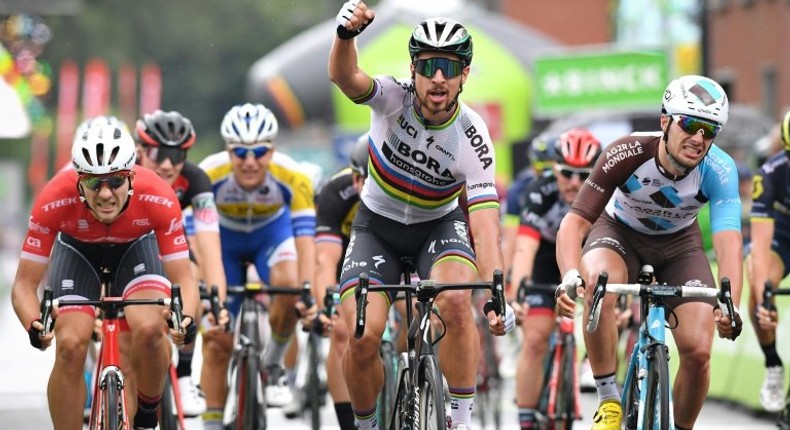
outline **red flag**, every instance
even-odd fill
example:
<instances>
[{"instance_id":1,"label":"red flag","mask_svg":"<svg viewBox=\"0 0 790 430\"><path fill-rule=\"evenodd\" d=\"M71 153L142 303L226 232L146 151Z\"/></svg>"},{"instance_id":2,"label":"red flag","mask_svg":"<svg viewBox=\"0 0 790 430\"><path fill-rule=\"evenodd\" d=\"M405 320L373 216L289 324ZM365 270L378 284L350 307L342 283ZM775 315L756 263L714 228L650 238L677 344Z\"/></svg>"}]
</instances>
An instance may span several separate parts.
<instances>
[{"instance_id":1,"label":"red flag","mask_svg":"<svg viewBox=\"0 0 790 430\"><path fill-rule=\"evenodd\" d=\"M141 73L140 104L140 115L148 113L160 108L161 98L161 89L162 85L161 78L161 72L159 66L154 63L149 63L143 66Z\"/></svg>"},{"instance_id":2,"label":"red flag","mask_svg":"<svg viewBox=\"0 0 790 430\"><path fill-rule=\"evenodd\" d=\"M118 98L120 115L121 119L127 123L129 127L134 128L134 122L136 119L137 79L135 67L129 63L125 63L120 66L118 77Z\"/></svg>"},{"instance_id":3,"label":"red flag","mask_svg":"<svg viewBox=\"0 0 790 430\"><path fill-rule=\"evenodd\" d=\"M59 84L56 137L57 154L56 159L55 170L59 169L70 161L71 153L71 148L75 131L77 119L77 111L79 92L79 73L78 66L72 61L67 60L61 65L59 79Z\"/></svg>"},{"instance_id":4,"label":"red flag","mask_svg":"<svg viewBox=\"0 0 790 430\"><path fill-rule=\"evenodd\" d=\"M110 98L110 75L108 67L102 59L91 59L86 66L83 91L83 114L84 118L91 118L100 115L108 114Z\"/></svg>"}]
</instances>

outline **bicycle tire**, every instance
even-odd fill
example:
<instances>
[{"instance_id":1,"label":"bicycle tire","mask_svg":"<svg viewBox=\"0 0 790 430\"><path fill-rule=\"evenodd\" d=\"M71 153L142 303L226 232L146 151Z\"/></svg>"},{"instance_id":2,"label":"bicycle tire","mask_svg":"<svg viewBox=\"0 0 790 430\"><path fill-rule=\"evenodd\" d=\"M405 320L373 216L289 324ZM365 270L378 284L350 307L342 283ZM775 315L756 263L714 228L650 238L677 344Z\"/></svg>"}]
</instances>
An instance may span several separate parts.
<instances>
[{"instance_id":1,"label":"bicycle tire","mask_svg":"<svg viewBox=\"0 0 790 430\"><path fill-rule=\"evenodd\" d=\"M160 426L160 430L179 430L177 411L175 407L175 394L173 390L173 384L169 370L165 379L165 384L160 403L160 415L159 420Z\"/></svg>"},{"instance_id":2,"label":"bicycle tire","mask_svg":"<svg viewBox=\"0 0 790 430\"><path fill-rule=\"evenodd\" d=\"M445 414L444 391L442 376L439 370L437 361L435 356L429 355L421 358L418 371L419 391L418 407L419 425L419 430L442 430L446 429L447 418Z\"/></svg>"},{"instance_id":3,"label":"bicycle tire","mask_svg":"<svg viewBox=\"0 0 790 430\"><path fill-rule=\"evenodd\" d=\"M559 423L555 428L560 428L564 430L572 430L576 414L576 397L575 392L576 386L575 382L576 374L574 365L576 360L575 347L575 341L573 336L567 335L564 340L562 353L560 386L558 390L557 397L559 404L555 409L558 413Z\"/></svg>"},{"instance_id":4,"label":"bicycle tire","mask_svg":"<svg viewBox=\"0 0 790 430\"><path fill-rule=\"evenodd\" d=\"M382 342L380 349L380 355L382 362L384 373L384 384L377 400L377 410L379 426L383 429L389 429L397 393L397 357L394 351L393 343L389 342Z\"/></svg>"},{"instance_id":5,"label":"bicycle tire","mask_svg":"<svg viewBox=\"0 0 790 430\"><path fill-rule=\"evenodd\" d=\"M670 426L669 395L669 380L667 351L665 345L656 345L652 348L650 360L650 370L647 377L647 392L645 408L645 413L642 428L647 429L656 429L654 425L658 420L658 430L673 430Z\"/></svg>"},{"instance_id":6,"label":"bicycle tire","mask_svg":"<svg viewBox=\"0 0 790 430\"><path fill-rule=\"evenodd\" d=\"M265 399L263 395L263 386L261 376L261 366L257 354L245 356L245 365L246 369L245 376L245 384L243 408L244 409L243 422L245 430L262 430L266 428L265 404Z\"/></svg>"},{"instance_id":7,"label":"bicycle tire","mask_svg":"<svg viewBox=\"0 0 790 430\"><path fill-rule=\"evenodd\" d=\"M638 365L636 359L636 355L632 355L628 363L629 368L627 370L623 388L623 392L621 398L621 402L623 409L623 423L626 430L635 430L638 422L639 402L640 393L639 389L638 370Z\"/></svg>"},{"instance_id":8,"label":"bicycle tire","mask_svg":"<svg viewBox=\"0 0 790 430\"><path fill-rule=\"evenodd\" d=\"M413 430L411 407L412 392L410 374L408 370L408 363L404 357L404 354L400 354L398 361L398 381L396 387L396 392L392 406L392 410L389 421L389 430Z\"/></svg>"},{"instance_id":9,"label":"bicycle tire","mask_svg":"<svg viewBox=\"0 0 790 430\"><path fill-rule=\"evenodd\" d=\"M321 340L318 334L309 334L307 345L308 349L308 364L309 368L308 381L308 385L306 389L307 400L311 416L310 422L312 430L319 430L321 425L320 414L322 390L318 367L321 363L319 350Z\"/></svg>"},{"instance_id":10,"label":"bicycle tire","mask_svg":"<svg viewBox=\"0 0 790 430\"><path fill-rule=\"evenodd\" d=\"M108 430L112 430L124 428L128 428L128 423L125 414L123 399L123 390L117 370L110 369L106 374L106 378L104 382L104 389L102 395L102 424L102 428Z\"/></svg>"}]
</instances>

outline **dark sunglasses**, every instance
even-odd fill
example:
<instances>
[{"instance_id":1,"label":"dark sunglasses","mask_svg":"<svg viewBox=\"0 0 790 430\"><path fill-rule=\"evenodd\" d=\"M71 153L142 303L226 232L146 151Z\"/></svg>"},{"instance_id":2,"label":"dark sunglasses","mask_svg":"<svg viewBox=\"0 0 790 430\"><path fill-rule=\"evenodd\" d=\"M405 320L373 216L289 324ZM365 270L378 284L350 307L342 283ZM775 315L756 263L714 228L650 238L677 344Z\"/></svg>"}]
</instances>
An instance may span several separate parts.
<instances>
[{"instance_id":1,"label":"dark sunglasses","mask_svg":"<svg viewBox=\"0 0 790 430\"><path fill-rule=\"evenodd\" d=\"M435 58L419 59L414 62L416 72L421 75L430 78L434 76L438 70L441 70L443 75L447 79L454 78L462 73L464 66L463 62L441 57L433 57Z\"/></svg>"},{"instance_id":2,"label":"dark sunglasses","mask_svg":"<svg viewBox=\"0 0 790 430\"><path fill-rule=\"evenodd\" d=\"M113 190L117 189L125 184L129 177L129 172L123 172L121 173L116 173L105 175L96 176L94 175L79 175L79 183L85 188L95 191L99 191L104 183L105 183Z\"/></svg>"},{"instance_id":3,"label":"dark sunglasses","mask_svg":"<svg viewBox=\"0 0 790 430\"><path fill-rule=\"evenodd\" d=\"M158 146L144 145L144 151L147 157L159 164L163 163L165 160L170 159L172 164L175 165L182 163L187 159L187 151L179 148L162 147Z\"/></svg>"},{"instance_id":4,"label":"dark sunglasses","mask_svg":"<svg viewBox=\"0 0 790 430\"><path fill-rule=\"evenodd\" d=\"M260 159L268 153L271 148L269 145L262 145L258 146L234 146L230 147L233 154L237 157L242 159L246 159L249 154L252 153L255 159Z\"/></svg>"},{"instance_id":5,"label":"dark sunglasses","mask_svg":"<svg viewBox=\"0 0 790 430\"><path fill-rule=\"evenodd\" d=\"M571 179L575 175L577 175L581 181L585 181L589 177L591 173L591 169L577 168L563 167L559 167L558 171L563 177L567 179Z\"/></svg>"},{"instance_id":6,"label":"dark sunglasses","mask_svg":"<svg viewBox=\"0 0 790 430\"><path fill-rule=\"evenodd\" d=\"M715 138L722 128L721 124L683 115L672 115L673 119L683 131L689 134L694 135L698 133L701 129L703 132L703 138L707 139L711 139Z\"/></svg>"}]
</instances>

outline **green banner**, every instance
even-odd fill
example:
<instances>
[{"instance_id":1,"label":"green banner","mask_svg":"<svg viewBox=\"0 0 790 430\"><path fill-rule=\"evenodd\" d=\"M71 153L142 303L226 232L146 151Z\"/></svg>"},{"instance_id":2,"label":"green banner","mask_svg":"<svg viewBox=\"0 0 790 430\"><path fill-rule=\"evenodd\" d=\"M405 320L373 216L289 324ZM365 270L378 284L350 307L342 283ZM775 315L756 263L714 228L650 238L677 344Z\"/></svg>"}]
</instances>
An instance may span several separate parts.
<instances>
[{"instance_id":1,"label":"green banner","mask_svg":"<svg viewBox=\"0 0 790 430\"><path fill-rule=\"evenodd\" d=\"M536 108L541 114L548 115L599 108L631 108L654 107L660 104L662 94L668 82L668 63L666 53L662 51L641 51L639 52L613 52L556 57L545 57L536 60L535 66L537 95Z\"/></svg>"}]
</instances>

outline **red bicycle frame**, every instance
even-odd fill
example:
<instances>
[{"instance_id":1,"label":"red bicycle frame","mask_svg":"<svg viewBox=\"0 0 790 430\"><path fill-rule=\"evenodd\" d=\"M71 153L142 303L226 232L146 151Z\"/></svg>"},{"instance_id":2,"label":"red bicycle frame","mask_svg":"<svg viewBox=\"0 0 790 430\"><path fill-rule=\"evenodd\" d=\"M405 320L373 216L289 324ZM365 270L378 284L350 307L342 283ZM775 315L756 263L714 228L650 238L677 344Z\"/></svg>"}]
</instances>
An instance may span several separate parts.
<instances>
[{"instance_id":1,"label":"red bicycle frame","mask_svg":"<svg viewBox=\"0 0 790 430\"><path fill-rule=\"evenodd\" d=\"M547 415L550 423L550 428L554 428L554 424L558 415L556 408L557 402L557 394L560 387L560 381L563 376L563 358L564 354L569 352L565 350L564 342L568 335L573 336L575 328L573 318L558 317L557 322L558 326L555 332L556 336L554 347L552 353L552 370L548 381L549 395L547 409ZM573 420L581 419L580 400L580 391L578 375L578 365L576 353L576 349L573 347L573 352L570 358L572 365L572 371L571 376L573 383L574 412Z\"/></svg>"}]
</instances>

